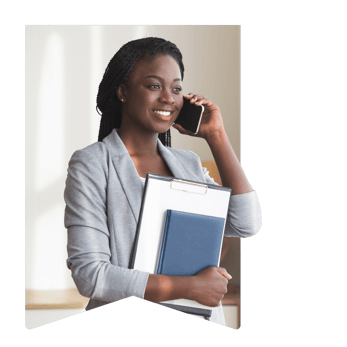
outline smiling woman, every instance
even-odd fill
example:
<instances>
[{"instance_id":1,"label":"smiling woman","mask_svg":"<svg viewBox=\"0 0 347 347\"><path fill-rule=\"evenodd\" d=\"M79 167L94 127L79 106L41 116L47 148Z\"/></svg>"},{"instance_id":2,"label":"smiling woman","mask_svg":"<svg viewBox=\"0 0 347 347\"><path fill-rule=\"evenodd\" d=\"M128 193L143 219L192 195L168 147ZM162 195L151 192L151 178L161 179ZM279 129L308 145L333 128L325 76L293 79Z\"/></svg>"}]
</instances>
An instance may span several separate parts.
<instances>
[{"instance_id":1,"label":"smiling woman","mask_svg":"<svg viewBox=\"0 0 347 347\"><path fill-rule=\"evenodd\" d=\"M138 61L133 71L130 73L127 85L120 85L117 90L117 95L123 104L122 115L122 122L118 134L127 148L137 170L141 177L145 177L147 172L153 172L153 170L160 174L171 176L173 175L158 152L157 145L157 141L158 133L167 133L176 119L183 105L183 97L181 93L182 88L181 84L182 82L180 70L178 64L171 56L165 55L160 55L153 59L149 59L143 58ZM142 145L143 141L147 145Z\"/></svg>"},{"instance_id":2,"label":"smiling woman","mask_svg":"<svg viewBox=\"0 0 347 347\"><path fill-rule=\"evenodd\" d=\"M138 61L134 69L129 75L129 79L127 85L122 84L117 90L117 95L123 103L122 118L122 123L119 134L122 139L126 132L126 129L130 129L133 137L143 136L147 133L153 134L164 133L169 130L171 126L176 119L183 105L183 97L181 93L182 87L182 82L180 70L178 64L171 56L165 55L161 55L153 59L149 59L143 58Z\"/></svg>"},{"instance_id":3,"label":"smiling woman","mask_svg":"<svg viewBox=\"0 0 347 347\"><path fill-rule=\"evenodd\" d=\"M176 128L181 134L203 138L209 146L216 162L223 185L232 189L224 236L243 237L253 236L260 229L261 221L259 204L256 193L251 188L231 146L224 129L221 114L218 107L202 95L190 94L182 96L184 69L181 54L176 45L163 39L151 37L128 42L112 58L101 81L97 98L97 107L102 113L98 142L74 153L69 163L68 174L64 196L66 204L65 217L65 226L68 230L68 258L67 263L79 292L90 299L86 310L134 295L155 302L185 298L192 299L204 305L213 307L211 321L225 325L222 307L217 305L226 294L228 281L231 277L223 267L209 267L192 276L172 276L153 274L129 268L134 250L137 226L143 190L143 179L148 172L212 184L216 184L201 165L199 157L192 152L171 148L170 126ZM198 133L194 134L174 123L183 105L184 97L193 104L205 106Z\"/></svg>"},{"instance_id":4,"label":"smiling woman","mask_svg":"<svg viewBox=\"0 0 347 347\"><path fill-rule=\"evenodd\" d=\"M100 84L97 99L97 107L102 113L102 117L99 134L99 142L115 128L120 128L122 121L122 117L125 106L135 107L139 102L140 94L136 94L135 91L142 92L146 89L151 90L160 90L163 84L172 76L167 76L169 71L156 58L163 59L170 64L173 69L172 73L175 74L174 81L177 86L174 87L175 92L179 94L182 89L181 84L184 77L184 67L182 59L182 55L178 48L172 43L160 38L146 38L128 42L118 51L110 61L106 69L102 80ZM159 138L164 145L171 146L170 126L167 131L160 133ZM133 96L136 99L126 100L124 93L130 93L129 97ZM152 70L145 69L151 65ZM154 73L156 70L158 74ZM175 64L171 61L174 60Z\"/></svg>"}]
</instances>

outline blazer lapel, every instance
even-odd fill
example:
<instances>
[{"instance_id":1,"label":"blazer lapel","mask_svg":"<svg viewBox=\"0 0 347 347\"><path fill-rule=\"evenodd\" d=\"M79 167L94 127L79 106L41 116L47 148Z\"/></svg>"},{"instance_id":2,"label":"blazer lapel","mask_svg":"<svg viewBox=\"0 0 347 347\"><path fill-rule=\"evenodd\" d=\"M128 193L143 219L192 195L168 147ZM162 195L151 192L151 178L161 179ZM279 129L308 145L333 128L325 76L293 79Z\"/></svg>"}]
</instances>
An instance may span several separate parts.
<instances>
[{"instance_id":1,"label":"blazer lapel","mask_svg":"<svg viewBox=\"0 0 347 347\"><path fill-rule=\"evenodd\" d=\"M108 137L106 137L103 141L111 150L112 161L123 189L126 195L131 209L137 224L140 212L143 189L143 183L142 183L135 166L124 144L118 135L118 134L115 128Z\"/></svg>"},{"instance_id":2,"label":"blazer lapel","mask_svg":"<svg viewBox=\"0 0 347 347\"><path fill-rule=\"evenodd\" d=\"M135 166L130 156L128 151L119 136L116 129L113 130L103 141L111 151L111 156L113 164L118 176L123 189L126 195L133 214L137 223L139 217L141 205L143 189L143 183L142 183ZM192 179L192 173L188 173L180 161L171 151L171 150L164 146L159 139L157 140L158 148L160 154L172 173L174 177L185 179Z\"/></svg>"},{"instance_id":3,"label":"blazer lapel","mask_svg":"<svg viewBox=\"0 0 347 347\"><path fill-rule=\"evenodd\" d=\"M163 159L171 171L174 177L185 179L191 179L191 178L180 161L168 148L163 145L159 139L158 140L158 149Z\"/></svg>"}]
</instances>

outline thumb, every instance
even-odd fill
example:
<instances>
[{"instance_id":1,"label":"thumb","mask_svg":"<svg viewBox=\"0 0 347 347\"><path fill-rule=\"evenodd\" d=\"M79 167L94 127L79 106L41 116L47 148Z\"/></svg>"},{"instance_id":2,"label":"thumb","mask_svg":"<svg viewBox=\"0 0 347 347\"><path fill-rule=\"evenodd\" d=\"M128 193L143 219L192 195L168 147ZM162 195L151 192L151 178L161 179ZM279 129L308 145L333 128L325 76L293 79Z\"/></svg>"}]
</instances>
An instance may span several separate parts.
<instances>
[{"instance_id":1,"label":"thumb","mask_svg":"<svg viewBox=\"0 0 347 347\"><path fill-rule=\"evenodd\" d=\"M228 280L232 279L232 276L223 268L224 269L220 268L218 270L221 275L222 275Z\"/></svg>"},{"instance_id":2,"label":"thumb","mask_svg":"<svg viewBox=\"0 0 347 347\"><path fill-rule=\"evenodd\" d=\"M181 132L185 129L180 125L175 123L171 125L173 126L172 127L179 131L180 132Z\"/></svg>"},{"instance_id":3,"label":"thumb","mask_svg":"<svg viewBox=\"0 0 347 347\"><path fill-rule=\"evenodd\" d=\"M172 127L176 129L180 134L185 134L187 130L186 130L181 126L183 125L178 124L174 123L176 124L172 124Z\"/></svg>"},{"instance_id":4,"label":"thumb","mask_svg":"<svg viewBox=\"0 0 347 347\"><path fill-rule=\"evenodd\" d=\"M180 134L192 136L197 136L195 135L191 132L183 127L179 124L176 123L172 125L172 127L179 131Z\"/></svg>"}]
</instances>

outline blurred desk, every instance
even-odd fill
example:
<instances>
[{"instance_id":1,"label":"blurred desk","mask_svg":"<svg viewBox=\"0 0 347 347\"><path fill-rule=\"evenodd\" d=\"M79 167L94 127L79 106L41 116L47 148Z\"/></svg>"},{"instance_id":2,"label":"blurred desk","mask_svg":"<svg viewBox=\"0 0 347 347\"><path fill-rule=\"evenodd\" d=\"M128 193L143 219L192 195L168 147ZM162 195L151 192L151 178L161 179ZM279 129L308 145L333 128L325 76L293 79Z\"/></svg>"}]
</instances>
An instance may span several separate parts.
<instances>
[{"instance_id":1,"label":"blurred desk","mask_svg":"<svg viewBox=\"0 0 347 347\"><path fill-rule=\"evenodd\" d=\"M240 326L240 287L238 286L232 285L228 285L228 291L227 293L222 300L222 305L225 306L232 305L237 306L237 330Z\"/></svg>"},{"instance_id":2,"label":"blurred desk","mask_svg":"<svg viewBox=\"0 0 347 347\"><path fill-rule=\"evenodd\" d=\"M26 290L26 309L56 309L85 308L89 302L89 298L84 297L80 295L77 289L68 289L64 290L49 291L43 290Z\"/></svg>"}]
</instances>

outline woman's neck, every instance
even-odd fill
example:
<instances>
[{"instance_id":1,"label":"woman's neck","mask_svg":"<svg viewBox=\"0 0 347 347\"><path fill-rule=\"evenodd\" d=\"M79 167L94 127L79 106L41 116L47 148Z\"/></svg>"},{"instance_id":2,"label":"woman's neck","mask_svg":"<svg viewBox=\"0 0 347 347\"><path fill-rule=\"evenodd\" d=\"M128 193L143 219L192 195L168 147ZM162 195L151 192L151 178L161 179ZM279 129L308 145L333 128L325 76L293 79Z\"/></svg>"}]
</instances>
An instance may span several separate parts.
<instances>
[{"instance_id":1,"label":"woman's neck","mask_svg":"<svg viewBox=\"0 0 347 347\"><path fill-rule=\"evenodd\" d=\"M158 133L148 133L141 131L137 131L134 129L130 129L126 127L121 126L118 132L118 134L128 151L130 156L143 157L151 157L155 156L159 154L157 146Z\"/></svg>"}]
</instances>

